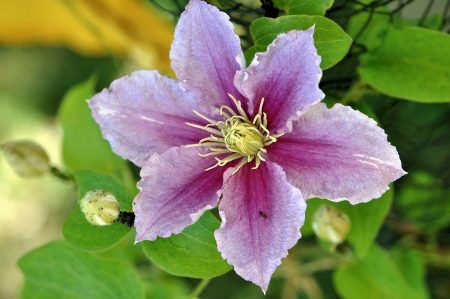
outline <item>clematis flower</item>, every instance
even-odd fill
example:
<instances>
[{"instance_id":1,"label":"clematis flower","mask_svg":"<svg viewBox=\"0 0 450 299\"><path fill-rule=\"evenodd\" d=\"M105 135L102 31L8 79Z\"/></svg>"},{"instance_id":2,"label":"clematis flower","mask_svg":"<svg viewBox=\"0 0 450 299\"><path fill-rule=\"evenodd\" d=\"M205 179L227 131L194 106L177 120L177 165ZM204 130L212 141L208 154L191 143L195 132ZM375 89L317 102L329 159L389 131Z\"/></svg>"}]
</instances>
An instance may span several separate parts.
<instances>
[{"instance_id":1,"label":"clematis flower","mask_svg":"<svg viewBox=\"0 0 450 299\"><path fill-rule=\"evenodd\" d=\"M292 31L278 36L265 53L258 53L249 67L245 66L239 40L226 14L200 0L191 0L179 20L170 53L172 67L178 77L178 81L162 76L156 71L139 71L113 82L110 87L92 98L89 104L104 136L110 143L116 153L142 167L138 194L134 201L136 241L152 240L178 233L198 219L203 212L218 205L222 224L215 233L218 249L238 275L258 285L266 292L272 274L301 236L300 230L305 218L306 199L317 197L327 198L333 201L347 200L354 204L365 202L382 195L388 188L388 184L404 175L397 151L388 141L385 133L375 122L359 112L338 104L330 109L320 102L325 96L318 86L321 75L320 60L313 43L313 28L303 31Z\"/></svg>"}]
</instances>

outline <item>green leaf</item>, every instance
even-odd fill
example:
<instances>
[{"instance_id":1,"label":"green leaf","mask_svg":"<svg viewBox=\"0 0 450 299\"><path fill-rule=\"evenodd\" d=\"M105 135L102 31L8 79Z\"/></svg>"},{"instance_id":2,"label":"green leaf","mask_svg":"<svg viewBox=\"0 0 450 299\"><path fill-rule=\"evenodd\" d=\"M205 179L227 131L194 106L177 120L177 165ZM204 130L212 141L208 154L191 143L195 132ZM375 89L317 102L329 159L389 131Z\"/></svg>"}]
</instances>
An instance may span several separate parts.
<instances>
[{"instance_id":1,"label":"green leaf","mask_svg":"<svg viewBox=\"0 0 450 299\"><path fill-rule=\"evenodd\" d=\"M285 10L286 14L293 15L324 15L327 10L333 5L334 0L274 0L273 2L278 9Z\"/></svg>"},{"instance_id":2,"label":"green leaf","mask_svg":"<svg viewBox=\"0 0 450 299\"><path fill-rule=\"evenodd\" d=\"M450 158L450 123L447 118L450 114L450 105L444 103L440 104L429 104L407 101L399 101L380 94L365 98L376 111L390 140L392 140L398 151L405 169L411 172L416 170L425 171L440 179L442 188L449 183L448 162ZM430 188L436 188L436 185ZM445 201L443 197L441 201Z\"/></svg>"},{"instance_id":3,"label":"green leaf","mask_svg":"<svg viewBox=\"0 0 450 299\"><path fill-rule=\"evenodd\" d=\"M446 188L442 178L436 177L426 172L420 172L410 173L405 179L398 193L396 200L396 204L400 215L405 219L412 222L423 231L429 233L438 231L444 229L450 225L450 206L447 201L450 197L450 188Z\"/></svg>"},{"instance_id":4,"label":"green leaf","mask_svg":"<svg viewBox=\"0 0 450 299\"><path fill-rule=\"evenodd\" d=\"M450 38L447 34L422 28L408 27L401 29L390 27L384 42L379 48L369 51L361 57L361 64L358 70L363 80L379 92L402 99L429 103L436 102L450 102L450 56L447 51L450 47Z\"/></svg>"},{"instance_id":5,"label":"green leaf","mask_svg":"<svg viewBox=\"0 0 450 299\"><path fill-rule=\"evenodd\" d=\"M391 252L393 260L397 267L401 272L404 277L412 288L414 288L416 292L420 294L420 298L429 298L428 290L425 281L425 277L426 271L424 263L421 254L417 251L401 247L396 247Z\"/></svg>"},{"instance_id":6,"label":"green leaf","mask_svg":"<svg viewBox=\"0 0 450 299\"><path fill-rule=\"evenodd\" d=\"M63 229L63 235L67 242L76 247L86 250L96 251L105 250L111 247L117 243L130 231L129 227L121 223L114 223L109 226L93 226L87 221L78 204L64 224ZM120 205L121 211L131 211L132 199L129 193L120 181L109 175L88 171L82 171L75 174L75 180L79 188L79 199L82 199L86 193L91 191L102 190L110 192L115 195Z\"/></svg>"},{"instance_id":7,"label":"green leaf","mask_svg":"<svg viewBox=\"0 0 450 299\"><path fill-rule=\"evenodd\" d=\"M103 139L99 128L92 117L90 110L87 104L87 100L93 96L94 92L95 80L92 78L77 85L66 93L59 111L59 119L63 129L63 159L66 166L72 171L87 170L92 170L119 175L123 174L124 170L127 166L125 161L113 153L107 141Z\"/></svg>"},{"instance_id":8,"label":"green leaf","mask_svg":"<svg viewBox=\"0 0 450 299\"><path fill-rule=\"evenodd\" d=\"M186 284L180 279L173 277L169 277L163 280L159 277L146 282L146 298L153 299L195 299L190 296L189 297L190 291Z\"/></svg>"},{"instance_id":9,"label":"green leaf","mask_svg":"<svg viewBox=\"0 0 450 299\"><path fill-rule=\"evenodd\" d=\"M389 212L392 204L393 193L392 189L384 194L381 198L373 200L370 202L361 204L354 206L347 204L343 210L347 213L352 221L352 226L348 238L349 243L353 245L357 255L361 257L366 255L376 238L385 218Z\"/></svg>"},{"instance_id":10,"label":"green leaf","mask_svg":"<svg viewBox=\"0 0 450 299\"><path fill-rule=\"evenodd\" d=\"M198 278L210 278L221 275L229 271L231 268L222 258L217 248L213 233L219 227L220 223L210 212L206 212L196 223L186 228L182 233L166 238L159 238L154 241L144 241L142 245L144 252L147 256L156 266L169 273L174 275Z\"/></svg>"},{"instance_id":11,"label":"green leaf","mask_svg":"<svg viewBox=\"0 0 450 299\"><path fill-rule=\"evenodd\" d=\"M351 227L347 239L348 241L353 247L357 256L364 257L374 242L377 235L391 206L393 197L393 193L392 188L382 196L367 203L363 203L355 205L351 205L349 202L345 201L337 203L322 199L311 199L307 201L306 220L304 225L301 230L303 235L308 235L312 234L312 221L314 213L323 204L334 206L338 208L347 214L351 221Z\"/></svg>"},{"instance_id":12,"label":"green leaf","mask_svg":"<svg viewBox=\"0 0 450 299\"><path fill-rule=\"evenodd\" d=\"M410 26L414 26L418 24L419 20L415 19L408 19L396 17L392 20L388 10L385 6L377 10L384 13L382 14L366 12L363 11L351 17L346 27L346 31L353 39L357 38L356 42L365 45L367 49L373 49L381 45L386 37L386 34L392 23L399 27ZM425 19L423 24L426 28L438 30L442 21L442 16L438 15L434 15Z\"/></svg>"},{"instance_id":13,"label":"green leaf","mask_svg":"<svg viewBox=\"0 0 450 299\"><path fill-rule=\"evenodd\" d=\"M110 259L101 258L88 253L76 250L63 241L56 241L34 250L21 258L18 263L25 277L25 283L22 293L22 299L44 299L53 298L76 299L120 299L124 298L133 299L144 299L144 292L139 277L132 267L125 263Z\"/></svg>"},{"instance_id":14,"label":"green leaf","mask_svg":"<svg viewBox=\"0 0 450 299\"><path fill-rule=\"evenodd\" d=\"M413 281L417 281L417 277L420 276L423 283L423 272L416 265L417 261L412 259L402 261L408 264L397 264L389 254L378 246L373 246L364 260L355 260L349 264L341 267L335 271L334 278L334 285L339 295L345 299L358 299L362 298L369 299L402 299L406 298L411 299L423 299L428 297L422 292L417 292L418 286L411 284ZM406 266L410 272L406 277L404 271ZM412 276L415 279L411 280Z\"/></svg>"},{"instance_id":15,"label":"green leaf","mask_svg":"<svg viewBox=\"0 0 450 299\"><path fill-rule=\"evenodd\" d=\"M268 46L280 33L284 33L293 30L305 30L315 25L314 39L317 50L322 59L321 68L328 69L340 61L347 53L353 40L342 30L342 28L332 20L319 16L313 16L297 15L295 16L285 16L274 19L265 17L259 18L253 21L250 27L250 32L253 38L255 44L245 52L247 63L252 60L256 52L265 52Z\"/></svg>"}]
</instances>

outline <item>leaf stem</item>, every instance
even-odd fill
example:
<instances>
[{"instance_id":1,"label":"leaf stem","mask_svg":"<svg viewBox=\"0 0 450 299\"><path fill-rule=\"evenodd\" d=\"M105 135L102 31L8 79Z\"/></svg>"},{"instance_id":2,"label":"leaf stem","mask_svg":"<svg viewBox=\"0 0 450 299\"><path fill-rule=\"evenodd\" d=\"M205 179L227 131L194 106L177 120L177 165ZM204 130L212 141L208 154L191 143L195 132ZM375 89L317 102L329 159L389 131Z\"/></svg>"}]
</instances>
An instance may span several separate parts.
<instances>
[{"instance_id":1,"label":"leaf stem","mask_svg":"<svg viewBox=\"0 0 450 299\"><path fill-rule=\"evenodd\" d=\"M211 279L205 279L201 280L192 293L192 298L199 298L199 296L208 285Z\"/></svg>"},{"instance_id":2,"label":"leaf stem","mask_svg":"<svg viewBox=\"0 0 450 299\"><path fill-rule=\"evenodd\" d=\"M73 181L73 177L69 174L64 172L58 168L54 166L51 166L50 171L51 174L56 177L62 180L67 181Z\"/></svg>"}]
</instances>

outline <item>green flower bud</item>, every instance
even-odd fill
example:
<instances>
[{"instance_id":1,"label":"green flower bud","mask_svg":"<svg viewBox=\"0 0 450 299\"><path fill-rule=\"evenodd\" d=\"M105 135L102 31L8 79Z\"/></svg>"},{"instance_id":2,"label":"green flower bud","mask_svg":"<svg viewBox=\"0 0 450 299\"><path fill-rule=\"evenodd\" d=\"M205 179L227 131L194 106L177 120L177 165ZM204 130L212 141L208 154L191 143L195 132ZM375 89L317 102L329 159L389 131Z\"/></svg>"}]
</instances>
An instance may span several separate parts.
<instances>
[{"instance_id":1,"label":"green flower bud","mask_svg":"<svg viewBox=\"0 0 450 299\"><path fill-rule=\"evenodd\" d=\"M315 213L313 217L313 221L312 228L315 233L320 239L328 241L335 245L342 243L346 238L349 232L351 223L349 217L343 212L337 208L333 206L326 205L322 205Z\"/></svg>"},{"instance_id":2,"label":"green flower bud","mask_svg":"<svg viewBox=\"0 0 450 299\"><path fill-rule=\"evenodd\" d=\"M32 141L26 140L21 140L17 141L13 141L5 143L0 146L4 153L6 160L11 167L19 176L26 177L30 177L39 176L49 171L51 167L49 157L43 148L38 144Z\"/></svg>"},{"instance_id":3,"label":"green flower bud","mask_svg":"<svg viewBox=\"0 0 450 299\"><path fill-rule=\"evenodd\" d=\"M119 203L116 198L113 194L102 190L98 190L96 191L89 192L80 200L80 207L85 216L87 221L91 224L97 226L103 226L110 225L118 219L120 211L120 207Z\"/></svg>"}]
</instances>

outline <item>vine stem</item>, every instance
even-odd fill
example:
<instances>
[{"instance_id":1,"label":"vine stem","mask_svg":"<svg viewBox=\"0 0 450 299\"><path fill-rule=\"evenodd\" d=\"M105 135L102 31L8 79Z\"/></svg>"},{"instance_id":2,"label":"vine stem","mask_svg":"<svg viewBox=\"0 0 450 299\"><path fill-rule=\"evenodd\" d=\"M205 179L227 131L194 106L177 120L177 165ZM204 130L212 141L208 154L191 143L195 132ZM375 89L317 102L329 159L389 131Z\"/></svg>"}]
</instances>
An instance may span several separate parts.
<instances>
[{"instance_id":1,"label":"vine stem","mask_svg":"<svg viewBox=\"0 0 450 299\"><path fill-rule=\"evenodd\" d=\"M192 293L192 298L198 298L198 297L208 285L211 279L205 279L201 280Z\"/></svg>"}]
</instances>

